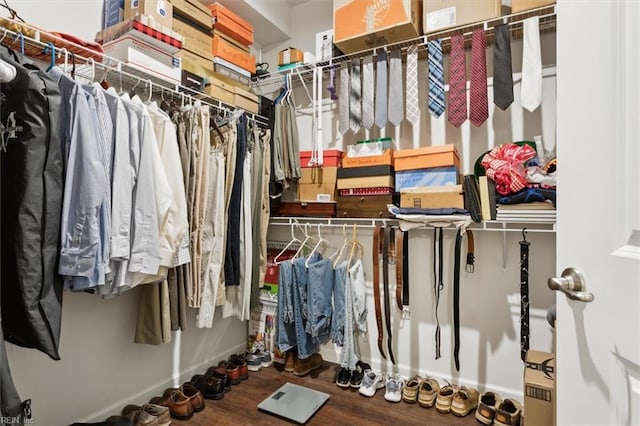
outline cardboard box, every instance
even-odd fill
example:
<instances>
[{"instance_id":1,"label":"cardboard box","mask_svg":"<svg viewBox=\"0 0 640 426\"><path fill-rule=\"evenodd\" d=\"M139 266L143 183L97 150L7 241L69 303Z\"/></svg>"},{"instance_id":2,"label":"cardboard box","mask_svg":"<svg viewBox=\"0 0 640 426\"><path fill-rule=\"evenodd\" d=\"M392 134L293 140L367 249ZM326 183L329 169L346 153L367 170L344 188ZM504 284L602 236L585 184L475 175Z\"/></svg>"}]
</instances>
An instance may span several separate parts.
<instances>
[{"instance_id":1,"label":"cardboard box","mask_svg":"<svg viewBox=\"0 0 640 426\"><path fill-rule=\"evenodd\" d=\"M533 350L527 351L527 359L524 371L524 410L526 414L526 425L554 425L555 379L556 374L555 367L555 354Z\"/></svg>"},{"instance_id":2,"label":"cardboard box","mask_svg":"<svg viewBox=\"0 0 640 426\"><path fill-rule=\"evenodd\" d=\"M345 168L358 167L362 167L378 165L393 165L394 159L394 149L386 149L382 154L378 155L374 155L358 157L350 157L346 156L343 158L343 162L342 167Z\"/></svg>"},{"instance_id":3,"label":"cardboard box","mask_svg":"<svg viewBox=\"0 0 640 426\"><path fill-rule=\"evenodd\" d=\"M394 187L394 175L389 175L387 176L379 176L361 177L341 179L337 179L337 188L340 189L363 188L390 187Z\"/></svg>"},{"instance_id":4,"label":"cardboard box","mask_svg":"<svg viewBox=\"0 0 640 426\"><path fill-rule=\"evenodd\" d=\"M104 29L117 24L123 20L123 11L120 7L121 1L119 0L104 0L104 4L103 21L102 29Z\"/></svg>"},{"instance_id":5,"label":"cardboard box","mask_svg":"<svg viewBox=\"0 0 640 426\"><path fill-rule=\"evenodd\" d=\"M173 7L169 0L124 0L123 20L128 20L139 14L141 14L149 17L166 27L171 28L173 19Z\"/></svg>"},{"instance_id":6,"label":"cardboard box","mask_svg":"<svg viewBox=\"0 0 640 426\"><path fill-rule=\"evenodd\" d=\"M299 62L304 62L304 53L299 49L291 47L283 50L278 53L278 66Z\"/></svg>"},{"instance_id":7,"label":"cardboard box","mask_svg":"<svg viewBox=\"0 0 640 426\"><path fill-rule=\"evenodd\" d=\"M503 10L500 0L423 0L424 7L423 26L423 30L425 34L450 28L491 19L501 16L504 12L508 13L508 8Z\"/></svg>"},{"instance_id":8,"label":"cardboard box","mask_svg":"<svg viewBox=\"0 0 640 426\"><path fill-rule=\"evenodd\" d=\"M181 49L184 40L183 36L173 31L171 27L165 27L154 20L144 15L139 14L132 18L100 31L95 35L95 41L103 45L113 41L117 41L126 36L131 36L145 43L153 45L166 53L171 54L177 53Z\"/></svg>"},{"instance_id":9,"label":"cardboard box","mask_svg":"<svg viewBox=\"0 0 640 426\"><path fill-rule=\"evenodd\" d=\"M409 188L453 185L457 185L459 182L459 178L458 169L455 167L442 167L440 168L433 168L416 170L400 171L396 170L395 175L396 190L401 191Z\"/></svg>"},{"instance_id":10,"label":"cardboard box","mask_svg":"<svg viewBox=\"0 0 640 426\"><path fill-rule=\"evenodd\" d=\"M322 166L326 168L329 167L341 167L343 156L342 151L333 149L335 150L325 150L323 153L323 162ZM318 166L310 163L312 155L312 151L300 151L301 167L304 168L315 168Z\"/></svg>"},{"instance_id":11,"label":"cardboard box","mask_svg":"<svg viewBox=\"0 0 640 426\"><path fill-rule=\"evenodd\" d=\"M173 20L173 30L184 37L184 39L182 48L200 56L207 58L207 57L211 58L212 46L212 36L208 33L200 31L200 30L179 18Z\"/></svg>"},{"instance_id":12,"label":"cardboard box","mask_svg":"<svg viewBox=\"0 0 640 426\"><path fill-rule=\"evenodd\" d=\"M517 13L522 11L553 4L557 2L554 0L511 0L511 13Z\"/></svg>"},{"instance_id":13,"label":"cardboard box","mask_svg":"<svg viewBox=\"0 0 640 426\"><path fill-rule=\"evenodd\" d=\"M360 142L347 146L347 156L352 158L357 157L372 156L377 155L381 155L388 149L393 149L393 144L391 138L383 138L377 141L369 142Z\"/></svg>"},{"instance_id":14,"label":"cardboard box","mask_svg":"<svg viewBox=\"0 0 640 426\"><path fill-rule=\"evenodd\" d=\"M186 87L193 90L200 92L204 92L205 86L205 77L191 72L184 69L182 71L182 86Z\"/></svg>"},{"instance_id":15,"label":"cardboard box","mask_svg":"<svg viewBox=\"0 0 640 426\"><path fill-rule=\"evenodd\" d=\"M336 181L331 182L305 183L299 183L298 188L298 199L304 201L336 201Z\"/></svg>"},{"instance_id":16,"label":"cardboard box","mask_svg":"<svg viewBox=\"0 0 640 426\"><path fill-rule=\"evenodd\" d=\"M219 30L238 41L247 46L253 44L253 26L228 9L218 3L215 3L210 6L212 17L212 23L214 30Z\"/></svg>"},{"instance_id":17,"label":"cardboard box","mask_svg":"<svg viewBox=\"0 0 640 426\"><path fill-rule=\"evenodd\" d=\"M441 186L407 189L401 191L400 200L400 207L432 209L449 208L464 208L464 201L462 185L448 185L446 186Z\"/></svg>"},{"instance_id":18,"label":"cardboard box","mask_svg":"<svg viewBox=\"0 0 640 426\"><path fill-rule=\"evenodd\" d=\"M338 167L315 167L313 168L305 168L301 169L301 175L299 183L304 184L310 184L331 183L335 184L337 180Z\"/></svg>"},{"instance_id":19,"label":"cardboard box","mask_svg":"<svg viewBox=\"0 0 640 426\"><path fill-rule=\"evenodd\" d=\"M179 16L188 21L191 22L199 27L203 30L211 30L211 13L208 7L198 0L170 0L173 6L173 11L174 17Z\"/></svg>"},{"instance_id":20,"label":"cardboard box","mask_svg":"<svg viewBox=\"0 0 640 426\"><path fill-rule=\"evenodd\" d=\"M422 34L422 0L398 0L376 1L350 0L334 0L333 4L334 28L334 43L343 53L347 54L393 43L416 38Z\"/></svg>"},{"instance_id":21,"label":"cardboard box","mask_svg":"<svg viewBox=\"0 0 640 426\"><path fill-rule=\"evenodd\" d=\"M230 105L234 105L234 95L235 97L234 87L227 83L212 77L210 77L205 88L205 93L212 97Z\"/></svg>"},{"instance_id":22,"label":"cardboard box","mask_svg":"<svg viewBox=\"0 0 640 426\"><path fill-rule=\"evenodd\" d=\"M228 43L232 45L240 50L250 53L250 49L249 46L245 45L229 36L226 34L216 29L215 28L212 32L213 34L218 36L225 40Z\"/></svg>"},{"instance_id":23,"label":"cardboard box","mask_svg":"<svg viewBox=\"0 0 640 426\"><path fill-rule=\"evenodd\" d=\"M214 71L213 75L218 78L234 86L249 90L251 81L250 78L245 77L219 64L214 63L213 65Z\"/></svg>"},{"instance_id":24,"label":"cardboard box","mask_svg":"<svg viewBox=\"0 0 640 426\"><path fill-rule=\"evenodd\" d=\"M372 165L374 166L369 166L350 168L340 168L338 171L338 179L344 179L360 177L377 176L388 176L394 174L394 170L392 166L388 165Z\"/></svg>"},{"instance_id":25,"label":"cardboard box","mask_svg":"<svg viewBox=\"0 0 640 426\"><path fill-rule=\"evenodd\" d=\"M394 153L394 163L396 171L414 170L431 168L452 166L458 169L460 168L460 160L458 152L454 145L450 144L428 147L413 149L399 150Z\"/></svg>"},{"instance_id":26,"label":"cardboard box","mask_svg":"<svg viewBox=\"0 0 640 426\"><path fill-rule=\"evenodd\" d=\"M213 73L213 68L211 60L200 56L186 50L183 50L174 55L182 60L182 68L192 73L205 77L211 76Z\"/></svg>"},{"instance_id":27,"label":"cardboard box","mask_svg":"<svg viewBox=\"0 0 640 426\"><path fill-rule=\"evenodd\" d=\"M214 34L213 39L212 50L213 56L216 56L228 61L237 66L252 73L255 73L255 57L237 48L220 37Z\"/></svg>"},{"instance_id":28,"label":"cardboard box","mask_svg":"<svg viewBox=\"0 0 640 426\"><path fill-rule=\"evenodd\" d=\"M180 59L159 49L153 45L145 43L132 37L123 37L123 38L107 43L103 45L105 54L111 57L119 60L134 68L158 77L175 84L181 84L182 78L182 69Z\"/></svg>"},{"instance_id":29,"label":"cardboard box","mask_svg":"<svg viewBox=\"0 0 640 426\"><path fill-rule=\"evenodd\" d=\"M239 87L233 87L234 93L234 105L249 112L256 114L258 113L258 96L250 92Z\"/></svg>"}]
</instances>

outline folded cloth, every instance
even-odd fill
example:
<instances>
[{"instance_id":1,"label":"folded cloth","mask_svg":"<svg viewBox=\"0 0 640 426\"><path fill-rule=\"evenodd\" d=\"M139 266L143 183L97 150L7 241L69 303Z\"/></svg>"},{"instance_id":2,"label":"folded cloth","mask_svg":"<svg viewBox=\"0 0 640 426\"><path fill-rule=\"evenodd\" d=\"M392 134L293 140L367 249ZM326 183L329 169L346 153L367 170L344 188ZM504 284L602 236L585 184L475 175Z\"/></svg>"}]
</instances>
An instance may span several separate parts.
<instances>
[{"instance_id":1,"label":"folded cloth","mask_svg":"<svg viewBox=\"0 0 640 426\"><path fill-rule=\"evenodd\" d=\"M525 163L530 160L536 157L536 151L530 146L526 144L520 145L510 143L495 147L481 159L481 165L485 168L486 176L496 182L496 191L502 195L507 195L521 190L526 187L527 183L525 175Z\"/></svg>"},{"instance_id":2,"label":"folded cloth","mask_svg":"<svg viewBox=\"0 0 640 426\"><path fill-rule=\"evenodd\" d=\"M516 204L547 201L552 203L555 208L556 206L556 189L534 188L526 188L516 193L496 198L496 204Z\"/></svg>"},{"instance_id":3,"label":"folded cloth","mask_svg":"<svg viewBox=\"0 0 640 426\"><path fill-rule=\"evenodd\" d=\"M461 230L462 234L473 221L468 213L464 214L438 214L434 215L420 214L408 214L400 212L407 209L401 209L394 205L388 204L388 211L398 219L400 229L404 231L426 226L437 227L454 227ZM462 209L451 209L454 210L464 210ZM420 209L410 209L413 210L422 210ZM430 209L421 209L425 211ZM446 209L437 209L440 210L448 210Z\"/></svg>"}]
</instances>

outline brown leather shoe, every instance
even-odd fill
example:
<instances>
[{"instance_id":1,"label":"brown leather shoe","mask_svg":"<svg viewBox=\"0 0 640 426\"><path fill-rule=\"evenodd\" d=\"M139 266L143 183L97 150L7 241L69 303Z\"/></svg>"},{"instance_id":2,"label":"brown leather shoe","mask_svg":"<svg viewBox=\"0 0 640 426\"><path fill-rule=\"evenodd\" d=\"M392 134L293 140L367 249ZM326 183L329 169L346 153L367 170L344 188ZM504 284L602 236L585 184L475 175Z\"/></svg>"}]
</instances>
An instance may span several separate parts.
<instances>
[{"instance_id":1,"label":"brown leather shoe","mask_svg":"<svg viewBox=\"0 0 640 426\"><path fill-rule=\"evenodd\" d=\"M305 359L301 359L297 358L294 365L294 369L293 373L297 376L303 376L309 373L313 370L321 366L323 361L322 357L319 353L315 353Z\"/></svg>"},{"instance_id":2,"label":"brown leather shoe","mask_svg":"<svg viewBox=\"0 0 640 426\"><path fill-rule=\"evenodd\" d=\"M183 392L178 389L170 388L165 391L164 396L160 397L156 397L151 400L150 403L164 406L169 408L171 417L180 420L189 420L192 416L194 412L189 397L185 396Z\"/></svg>"},{"instance_id":3,"label":"brown leather shoe","mask_svg":"<svg viewBox=\"0 0 640 426\"><path fill-rule=\"evenodd\" d=\"M204 397L200 391L193 385L189 383L186 383L181 386L181 390L185 396L189 397L194 412L199 412L205 409L205 401Z\"/></svg>"},{"instance_id":4,"label":"brown leather shoe","mask_svg":"<svg viewBox=\"0 0 640 426\"><path fill-rule=\"evenodd\" d=\"M295 353L295 349L287 352L286 355L284 370L288 372L292 372L294 371L295 363L297 359L297 354Z\"/></svg>"},{"instance_id":5,"label":"brown leather shoe","mask_svg":"<svg viewBox=\"0 0 640 426\"><path fill-rule=\"evenodd\" d=\"M125 406L121 413L126 416L133 411L141 410L151 415L156 417L158 422L158 426L170 426L171 422L170 412L169 408L160 405L152 404L144 404L143 406L133 405L129 405Z\"/></svg>"},{"instance_id":6,"label":"brown leather shoe","mask_svg":"<svg viewBox=\"0 0 640 426\"><path fill-rule=\"evenodd\" d=\"M146 412L138 407L138 409L133 409L127 412L124 416L131 422L133 426L159 426L158 418Z\"/></svg>"},{"instance_id":7,"label":"brown leather shoe","mask_svg":"<svg viewBox=\"0 0 640 426\"><path fill-rule=\"evenodd\" d=\"M226 373L229 378L231 384L234 385L240 384L241 380L239 367L231 362L225 361L220 361L219 366L224 368Z\"/></svg>"},{"instance_id":8,"label":"brown leather shoe","mask_svg":"<svg viewBox=\"0 0 640 426\"><path fill-rule=\"evenodd\" d=\"M245 359L242 357L238 355L233 355L229 358L229 362L238 366L239 372L239 373L241 380L247 380L249 377L248 369L248 365Z\"/></svg>"}]
</instances>

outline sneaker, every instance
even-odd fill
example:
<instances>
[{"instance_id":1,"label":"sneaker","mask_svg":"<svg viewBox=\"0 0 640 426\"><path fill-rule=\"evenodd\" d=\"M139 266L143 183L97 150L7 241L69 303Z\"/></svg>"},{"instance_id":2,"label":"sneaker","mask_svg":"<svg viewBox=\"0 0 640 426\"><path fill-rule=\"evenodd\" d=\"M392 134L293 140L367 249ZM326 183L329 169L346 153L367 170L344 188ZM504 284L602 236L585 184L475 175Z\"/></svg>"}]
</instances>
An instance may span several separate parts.
<instances>
[{"instance_id":1,"label":"sneaker","mask_svg":"<svg viewBox=\"0 0 640 426\"><path fill-rule=\"evenodd\" d=\"M349 384L351 388L360 388L365 371L371 369L370 365L359 360L356 364L356 369L351 372L351 376Z\"/></svg>"},{"instance_id":2,"label":"sneaker","mask_svg":"<svg viewBox=\"0 0 640 426\"><path fill-rule=\"evenodd\" d=\"M419 390L422 384L423 378L419 375L415 375L409 379L404 388L402 394L402 398L404 402L410 403L414 403L417 401L418 395Z\"/></svg>"},{"instance_id":3,"label":"sneaker","mask_svg":"<svg viewBox=\"0 0 640 426\"><path fill-rule=\"evenodd\" d=\"M261 351L256 354L261 359L262 367L270 367L273 365L273 361L270 353L265 351Z\"/></svg>"},{"instance_id":4,"label":"sneaker","mask_svg":"<svg viewBox=\"0 0 640 426\"><path fill-rule=\"evenodd\" d=\"M404 380L397 374L391 374L387 377L386 384L386 389L384 397L386 401L393 402L400 402L402 398L403 389L404 385Z\"/></svg>"},{"instance_id":5,"label":"sneaker","mask_svg":"<svg viewBox=\"0 0 640 426\"><path fill-rule=\"evenodd\" d=\"M438 392L435 405L438 412L444 414L450 413L452 400L455 391L452 385L448 384L441 388Z\"/></svg>"},{"instance_id":6,"label":"sneaker","mask_svg":"<svg viewBox=\"0 0 640 426\"><path fill-rule=\"evenodd\" d=\"M320 367L323 361L322 357L319 353L315 353L305 359L296 359L294 366L294 375L299 376L303 376L310 373L313 370Z\"/></svg>"},{"instance_id":7,"label":"sneaker","mask_svg":"<svg viewBox=\"0 0 640 426\"><path fill-rule=\"evenodd\" d=\"M246 362L248 371L256 372L261 370L262 368L262 358L256 355L252 354L247 354L245 360L246 358Z\"/></svg>"},{"instance_id":8,"label":"sneaker","mask_svg":"<svg viewBox=\"0 0 640 426\"><path fill-rule=\"evenodd\" d=\"M434 378L425 378L422 382L418 392L418 403L421 407L425 408L429 408L433 407L436 401L440 388L438 381Z\"/></svg>"},{"instance_id":9,"label":"sneaker","mask_svg":"<svg viewBox=\"0 0 640 426\"><path fill-rule=\"evenodd\" d=\"M486 392L481 395L476 412L475 413L475 417L479 422L484 424L489 425L493 424L497 409L502 401L501 397L497 393L491 392Z\"/></svg>"},{"instance_id":10,"label":"sneaker","mask_svg":"<svg viewBox=\"0 0 640 426\"><path fill-rule=\"evenodd\" d=\"M478 404L479 394L477 390L472 388L468 388L463 386L453 395L451 406L451 411L454 415L458 416L463 417L467 415L471 412L475 410Z\"/></svg>"},{"instance_id":11,"label":"sneaker","mask_svg":"<svg viewBox=\"0 0 640 426\"><path fill-rule=\"evenodd\" d=\"M520 424L522 408L522 405L518 401L511 399L505 399L497 408L495 417L494 424L500 426L515 426Z\"/></svg>"},{"instance_id":12,"label":"sneaker","mask_svg":"<svg viewBox=\"0 0 640 426\"><path fill-rule=\"evenodd\" d=\"M338 387L347 388L350 386L350 382L352 375L352 371L344 367L339 370L338 376L336 380L336 383Z\"/></svg>"},{"instance_id":13,"label":"sneaker","mask_svg":"<svg viewBox=\"0 0 640 426\"><path fill-rule=\"evenodd\" d=\"M359 393L367 397L371 397L375 394L377 390L385 386L384 381L384 377L379 373L373 370L366 370L362 379L360 388L359 389Z\"/></svg>"}]
</instances>

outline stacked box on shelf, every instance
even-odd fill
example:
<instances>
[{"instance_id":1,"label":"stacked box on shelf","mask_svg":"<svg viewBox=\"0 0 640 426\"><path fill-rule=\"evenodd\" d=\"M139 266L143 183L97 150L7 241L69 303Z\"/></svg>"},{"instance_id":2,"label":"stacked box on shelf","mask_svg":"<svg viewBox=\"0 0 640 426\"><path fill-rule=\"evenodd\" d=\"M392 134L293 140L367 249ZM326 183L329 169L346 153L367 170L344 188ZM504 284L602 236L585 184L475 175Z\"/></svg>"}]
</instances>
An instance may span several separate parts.
<instances>
[{"instance_id":1,"label":"stacked box on shelf","mask_svg":"<svg viewBox=\"0 0 640 426\"><path fill-rule=\"evenodd\" d=\"M214 74L215 78L231 86L233 93L233 104L250 112L258 113L258 96L249 91L248 83L256 68L255 57L251 55L249 47L253 42L253 26L219 3L214 3L209 6L211 14L211 21L213 32L212 47Z\"/></svg>"},{"instance_id":2,"label":"stacked box on shelf","mask_svg":"<svg viewBox=\"0 0 640 426\"><path fill-rule=\"evenodd\" d=\"M180 84L182 77L181 73L182 69L181 61L174 56L181 48L184 40L182 36L170 28L160 24L157 19L139 14L129 19L106 28L97 33L95 40L103 46L106 55L119 60L130 66L174 84Z\"/></svg>"},{"instance_id":3,"label":"stacked box on shelf","mask_svg":"<svg viewBox=\"0 0 640 426\"><path fill-rule=\"evenodd\" d=\"M318 166L312 159L312 151L301 151L300 154L301 159L302 175L298 183L298 199L302 201L319 201L324 202L336 200L336 192L337 172L342 160L342 151L336 150L328 150L323 152L323 162L322 166Z\"/></svg>"},{"instance_id":4,"label":"stacked box on shelf","mask_svg":"<svg viewBox=\"0 0 640 426\"><path fill-rule=\"evenodd\" d=\"M459 155L454 145L449 144L445 145L396 151L394 161L396 173L396 188L400 193L400 207L414 207L431 209L448 208L464 208L464 200L459 176L460 162Z\"/></svg>"},{"instance_id":5,"label":"stacked box on shelf","mask_svg":"<svg viewBox=\"0 0 640 426\"><path fill-rule=\"evenodd\" d=\"M337 217L389 217L387 205L393 203L393 195L395 190L393 160L393 142L391 138L382 138L378 139L360 141L356 144L348 146L347 152L343 162L343 167L338 170L338 195L337 200L338 208Z\"/></svg>"}]
</instances>

